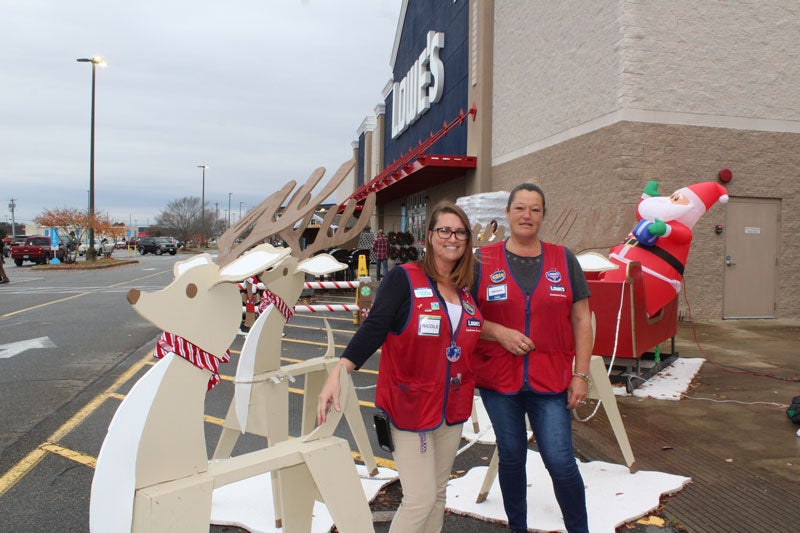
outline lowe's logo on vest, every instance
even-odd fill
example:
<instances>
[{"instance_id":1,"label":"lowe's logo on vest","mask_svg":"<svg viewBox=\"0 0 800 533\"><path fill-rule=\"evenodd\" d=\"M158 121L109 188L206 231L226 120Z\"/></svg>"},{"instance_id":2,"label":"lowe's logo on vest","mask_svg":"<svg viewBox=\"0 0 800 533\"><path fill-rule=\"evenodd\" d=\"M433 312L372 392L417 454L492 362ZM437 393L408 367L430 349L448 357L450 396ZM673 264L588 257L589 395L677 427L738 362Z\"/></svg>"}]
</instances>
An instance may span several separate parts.
<instances>
[{"instance_id":1,"label":"lowe's logo on vest","mask_svg":"<svg viewBox=\"0 0 800 533\"><path fill-rule=\"evenodd\" d=\"M429 31L427 35L427 45L401 82L393 83L392 96L392 138L396 138L430 108L431 104L439 102L443 94L444 74L444 65L439 56L439 50L444 47L444 33Z\"/></svg>"}]
</instances>

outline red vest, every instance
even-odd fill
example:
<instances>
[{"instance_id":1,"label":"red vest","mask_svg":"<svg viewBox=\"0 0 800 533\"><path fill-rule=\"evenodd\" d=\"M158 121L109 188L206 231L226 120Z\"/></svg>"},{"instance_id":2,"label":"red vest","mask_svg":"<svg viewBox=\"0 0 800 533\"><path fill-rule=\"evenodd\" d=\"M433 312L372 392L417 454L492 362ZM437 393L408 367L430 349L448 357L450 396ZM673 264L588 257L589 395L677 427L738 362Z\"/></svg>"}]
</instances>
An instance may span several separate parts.
<instances>
[{"instance_id":1,"label":"red vest","mask_svg":"<svg viewBox=\"0 0 800 533\"><path fill-rule=\"evenodd\" d=\"M431 281L418 263L400 265L407 272L411 293L411 304L407 324L400 334L389 333L382 347L376 394L376 405L387 412L395 426L400 430L424 431L436 428L444 421L451 425L465 421L471 414L475 381L471 366L472 354L481 332L482 317L468 291L459 291L462 307L461 319L453 335L445 301L438 297ZM461 351L457 360L449 361L447 350L451 345L451 338ZM450 357L455 359L451 350Z\"/></svg>"},{"instance_id":2,"label":"red vest","mask_svg":"<svg viewBox=\"0 0 800 533\"><path fill-rule=\"evenodd\" d=\"M574 355L574 338L570 318L573 301L566 251L563 247L542 241L542 269L532 294L528 298L513 277L506 256L505 243L501 242L480 248L481 275L478 290L478 305L485 319L521 331L535 342L535 350L523 356L513 355L496 342L484 340L479 341L472 364L478 387L505 393L514 393L520 390L525 379L533 391L559 393L566 390L571 380Z\"/></svg>"}]
</instances>

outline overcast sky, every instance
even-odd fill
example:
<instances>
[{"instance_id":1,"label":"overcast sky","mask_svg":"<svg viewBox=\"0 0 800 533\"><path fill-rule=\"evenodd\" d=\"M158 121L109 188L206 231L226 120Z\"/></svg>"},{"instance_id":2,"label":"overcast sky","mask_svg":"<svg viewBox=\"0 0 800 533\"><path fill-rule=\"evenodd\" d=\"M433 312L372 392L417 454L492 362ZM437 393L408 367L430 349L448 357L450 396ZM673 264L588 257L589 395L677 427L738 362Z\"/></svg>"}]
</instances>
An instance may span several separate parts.
<instances>
[{"instance_id":1,"label":"overcast sky","mask_svg":"<svg viewBox=\"0 0 800 533\"><path fill-rule=\"evenodd\" d=\"M401 0L71 0L0 0L0 179L4 220L11 221L9 199L16 198L16 222L29 223L46 208L71 207L84 209L88 206L91 91L91 63L76 63L77 58L103 56L109 66L97 69L95 135L95 207L120 222L151 223L171 199L201 195L202 171L197 165L207 164L204 196L212 209L217 202L223 218L231 192L231 210L237 219L241 201L245 212L290 179L303 183L312 170L322 165L330 176L352 153L351 144L362 121L382 100L381 92L391 75L389 65Z\"/></svg>"}]
</instances>

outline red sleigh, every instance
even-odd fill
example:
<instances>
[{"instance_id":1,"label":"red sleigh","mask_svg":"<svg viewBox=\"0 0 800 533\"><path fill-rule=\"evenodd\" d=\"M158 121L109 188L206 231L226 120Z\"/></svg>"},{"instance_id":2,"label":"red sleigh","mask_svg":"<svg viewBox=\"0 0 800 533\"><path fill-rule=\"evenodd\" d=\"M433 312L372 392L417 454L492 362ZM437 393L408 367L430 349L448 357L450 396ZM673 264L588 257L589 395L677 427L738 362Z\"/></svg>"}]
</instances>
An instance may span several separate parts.
<instances>
[{"instance_id":1,"label":"red sleigh","mask_svg":"<svg viewBox=\"0 0 800 533\"><path fill-rule=\"evenodd\" d=\"M627 275L624 281L598 280L599 272L585 271L591 293L589 301L590 309L595 314L596 328L595 339L592 354L604 356L607 366L611 365L611 382L624 382L628 393L678 358L674 341L677 330L678 306L677 295L653 317L647 316L646 310L643 271L639 262L630 262L627 267ZM670 353L661 353L660 344L670 339Z\"/></svg>"}]
</instances>

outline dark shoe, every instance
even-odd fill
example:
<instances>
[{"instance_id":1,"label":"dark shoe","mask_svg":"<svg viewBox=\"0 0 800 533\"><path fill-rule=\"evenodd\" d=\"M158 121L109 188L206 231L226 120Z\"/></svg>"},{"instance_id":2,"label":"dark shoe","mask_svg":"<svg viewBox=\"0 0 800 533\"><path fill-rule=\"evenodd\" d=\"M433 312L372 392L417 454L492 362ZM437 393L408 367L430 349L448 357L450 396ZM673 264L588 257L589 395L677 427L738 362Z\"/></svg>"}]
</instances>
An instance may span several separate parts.
<instances>
[{"instance_id":1,"label":"dark shoe","mask_svg":"<svg viewBox=\"0 0 800 533\"><path fill-rule=\"evenodd\" d=\"M10 283L10 279L3 279L5 280L0 280L0 284Z\"/></svg>"}]
</instances>

